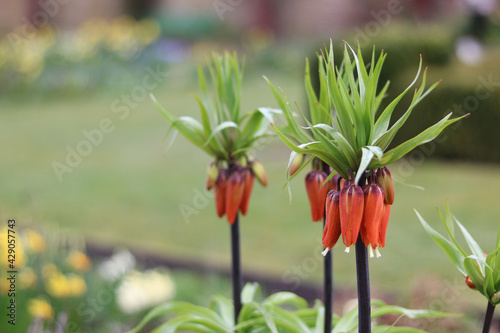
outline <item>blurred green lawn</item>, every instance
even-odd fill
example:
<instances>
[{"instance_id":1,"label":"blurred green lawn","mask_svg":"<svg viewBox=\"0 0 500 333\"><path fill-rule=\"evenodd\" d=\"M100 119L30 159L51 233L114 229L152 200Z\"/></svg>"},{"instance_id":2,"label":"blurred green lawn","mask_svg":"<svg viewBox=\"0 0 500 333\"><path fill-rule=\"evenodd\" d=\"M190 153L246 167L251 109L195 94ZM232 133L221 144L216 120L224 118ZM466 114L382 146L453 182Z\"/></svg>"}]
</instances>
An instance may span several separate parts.
<instances>
[{"instance_id":1,"label":"blurred green lawn","mask_svg":"<svg viewBox=\"0 0 500 333\"><path fill-rule=\"evenodd\" d=\"M112 102L122 94L118 92L93 97L39 102L0 101L0 141L3 145L0 162L0 215L3 221L15 216L20 225L33 225L81 232L90 240L111 246L123 245L203 263L227 267L229 263L229 229L226 220L217 219L211 198L197 208L192 204L197 192L204 190L206 166L210 159L180 137L170 149L163 139L168 126L147 97L122 121L112 110ZM488 252L492 250L498 229L500 174L500 166L450 162L427 161L407 174L407 163L393 166L393 174L405 182L425 187L423 191L398 183L387 237L388 241L380 259L371 260L372 288L406 295L419 280L431 275L441 276L452 282L459 275L442 251L426 234L415 216L415 207L431 225L443 231L435 207L443 207L448 199L453 211ZM281 193L289 151L281 142L275 140L256 154L266 167L270 183L268 189L255 185L248 215L242 219L242 251L244 270L283 278L293 284L306 280L310 282L320 281L322 275L320 251L321 225L311 223L302 177L292 183L293 199L290 206L286 190ZM103 118L109 118L115 127L72 172L63 175L63 181L59 182L51 166L54 161L64 163L67 146L74 148L84 137L81 131L95 129ZM197 92L197 87L178 70L154 93L161 104L178 115L197 114L196 104L187 92ZM244 109L259 106L277 107L259 71L247 71L244 86ZM335 249L334 269L337 286L355 290L354 251L346 255L340 243ZM286 87L288 95L303 103L302 78L269 70L266 75L277 85ZM184 219L180 207L191 206L198 213ZM469 298L481 300L475 293L469 292ZM449 136L466 134L447 130Z\"/></svg>"}]
</instances>

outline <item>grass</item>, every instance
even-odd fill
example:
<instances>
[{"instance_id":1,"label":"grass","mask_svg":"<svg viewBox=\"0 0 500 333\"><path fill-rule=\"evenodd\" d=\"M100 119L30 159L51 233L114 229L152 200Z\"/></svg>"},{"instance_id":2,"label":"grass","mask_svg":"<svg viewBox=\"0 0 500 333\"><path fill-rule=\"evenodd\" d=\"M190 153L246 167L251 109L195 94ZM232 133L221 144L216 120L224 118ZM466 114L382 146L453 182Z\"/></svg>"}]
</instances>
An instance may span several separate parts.
<instances>
[{"instance_id":1,"label":"grass","mask_svg":"<svg viewBox=\"0 0 500 333\"><path fill-rule=\"evenodd\" d=\"M122 121L112 109L112 102L121 94L37 103L0 101L0 141L3 145L0 167L0 212L2 220L14 217L23 225L68 229L82 234L91 240L114 246L122 245L219 266L229 266L229 230L227 222L216 217L212 198L204 194L205 169L209 159L180 137L169 150L163 140L167 126L149 99L145 99ZM372 289L408 297L422 279L435 275L451 282L459 275L443 253L426 234L415 216L414 207L438 230L442 230L435 206L444 207L448 199L454 212L487 251L492 250L497 232L500 209L497 192L500 187L500 166L485 165L425 160L414 168L406 161L392 167L393 174L405 183L423 186L425 191L396 183L396 202L393 207L386 248L382 250L382 258L371 261ZM268 189L255 185L249 213L242 220L242 251L244 270L280 277L294 286L304 280L319 282L322 276L320 250L321 225L311 223L303 181L299 177L292 185L294 197L290 206L286 191L280 194L285 178L284 172L289 152L283 144L275 140L255 155L265 164L270 182ZM52 169L53 161L64 162L67 146L74 148L85 138L81 131L95 129L103 118L109 118L115 127L70 174L64 174L61 183ZM196 103L187 93L198 91L187 81L179 82L180 74L173 73L164 85L153 92L162 105L177 114L197 114ZM260 75L264 73L248 72L244 87L244 109L257 106L277 106ZM345 254L340 243L335 249L334 269L337 287L355 290L354 254ZM301 78L276 73L266 74L276 84L287 87L288 96L303 97ZM465 292L463 296L484 305L480 297L471 292ZM190 206L193 214L186 218L181 211ZM449 131L449 135L466 135Z\"/></svg>"}]
</instances>

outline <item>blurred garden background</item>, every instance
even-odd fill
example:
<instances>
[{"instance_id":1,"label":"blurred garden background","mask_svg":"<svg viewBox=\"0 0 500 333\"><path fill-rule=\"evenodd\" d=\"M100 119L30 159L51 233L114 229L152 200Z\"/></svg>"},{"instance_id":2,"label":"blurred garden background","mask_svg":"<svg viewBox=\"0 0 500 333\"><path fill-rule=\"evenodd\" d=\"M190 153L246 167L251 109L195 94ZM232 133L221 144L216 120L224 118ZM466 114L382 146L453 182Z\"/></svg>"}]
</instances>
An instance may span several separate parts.
<instances>
[{"instance_id":1,"label":"blurred garden background","mask_svg":"<svg viewBox=\"0 0 500 333\"><path fill-rule=\"evenodd\" d=\"M419 224L414 208L439 231L441 226L435 206L445 207L447 200L456 216L488 252L493 249L499 225L500 151L500 6L495 0L391 0L387 1L203 0L17 1L0 0L0 164L1 274L7 274L6 231L8 219L16 219L20 250L16 326L8 325L3 309L0 332L25 332L29 325L36 332L35 313L46 320L69 321L68 332L123 332L135 325L151 304L132 306L145 294L151 303L173 298L205 305L213 293L229 294L228 272L230 258L227 221L216 217L212 194L204 190L209 159L180 136L171 146L166 124L149 97L150 92L172 114L198 116L198 106L189 93L198 93L196 66L204 63L213 51L234 50L245 57L242 110L278 106L262 76L268 77L307 110L303 78L306 57L314 61L317 52L331 39L340 51L344 40L354 46L358 41L364 54L370 54L374 45L388 53L382 74L384 82L390 78L389 96L393 98L408 86L417 71L420 54L428 71L428 82L443 81L416 109L409 122L409 130L395 140L400 143L450 112L471 115L445 131L436 142L421 147L390 169L396 181L396 199L388 229L387 244L380 259L370 260L373 296L408 307L463 313L464 318L418 322L419 327L433 331L470 332L479 324L484 305L479 294L469 291L460 275ZM278 139L253 154L265 165L270 186L255 188L248 215L241 220L243 269L247 280L257 280L271 291L291 290L312 299L320 297L315 288L322 281L321 224L312 224L302 176L292 181L292 203L283 188L289 151ZM342 313L345 301L356 296L354 261L340 249L334 251L335 290L342 300L335 303L335 312ZM2 278L1 310L8 305L6 278Z\"/></svg>"}]
</instances>

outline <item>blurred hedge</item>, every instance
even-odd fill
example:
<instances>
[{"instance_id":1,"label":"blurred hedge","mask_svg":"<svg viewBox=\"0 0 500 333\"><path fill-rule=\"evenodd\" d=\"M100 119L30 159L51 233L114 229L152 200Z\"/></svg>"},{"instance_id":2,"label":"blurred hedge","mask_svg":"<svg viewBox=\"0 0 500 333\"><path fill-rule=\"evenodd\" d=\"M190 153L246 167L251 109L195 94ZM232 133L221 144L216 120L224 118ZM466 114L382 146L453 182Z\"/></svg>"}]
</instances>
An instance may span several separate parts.
<instances>
[{"instance_id":1,"label":"blurred hedge","mask_svg":"<svg viewBox=\"0 0 500 333\"><path fill-rule=\"evenodd\" d=\"M431 156L437 158L466 160L478 162L500 162L500 150L495 147L500 140L500 132L495 126L500 123L500 87L491 86L489 92L482 82L490 79L494 82L500 82L500 75L495 75L491 73L500 73L500 66L494 71L490 71L485 68L479 69L475 75L461 74L468 78L459 79L457 74L461 69L462 64L454 64L441 72L442 76L443 82L419 104L408 121L407 131L395 137L395 143L404 141L415 135L429 125L438 121L444 115L453 111L455 117L470 112L470 116L449 128L438 138L437 143L426 149L433 151ZM429 74L435 81L438 74ZM398 90L403 90L402 83ZM398 114L402 112L400 107Z\"/></svg>"}]
</instances>

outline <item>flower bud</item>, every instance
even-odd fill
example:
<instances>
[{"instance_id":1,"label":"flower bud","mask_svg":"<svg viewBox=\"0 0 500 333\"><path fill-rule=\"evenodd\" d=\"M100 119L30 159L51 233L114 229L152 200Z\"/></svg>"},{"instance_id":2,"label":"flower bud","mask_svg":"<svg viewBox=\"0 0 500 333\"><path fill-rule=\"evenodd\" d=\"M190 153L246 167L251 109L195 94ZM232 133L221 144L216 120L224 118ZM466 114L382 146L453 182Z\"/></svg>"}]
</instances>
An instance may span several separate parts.
<instances>
[{"instance_id":1,"label":"flower bud","mask_svg":"<svg viewBox=\"0 0 500 333\"><path fill-rule=\"evenodd\" d=\"M340 181L340 188L337 190L341 191L345 186L350 185L351 181L349 180L344 179L346 178L342 178Z\"/></svg>"},{"instance_id":2,"label":"flower bud","mask_svg":"<svg viewBox=\"0 0 500 333\"><path fill-rule=\"evenodd\" d=\"M254 175L261 184L261 185L266 186L268 185L268 181L266 173L262 163L256 159L253 159L250 164Z\"/></svg>"},{"instance_id":3,"label":"flower bud","mask_svg":"<svg viewBox=\"0 0 500 333\"><path fill-rule=\"evenodd\" d=\"M391 205L384 203L383 213L379 228L379 247L385 247L386 232L389 220L391 208Z\"/></svg>"},{"instance_id":4,"label":"flower bud","mask_svg":"<svg viewBox=\"0 0 500 333\"><path fill-rule=\"evenodd\" d=\"M291 163L289 168L289 172L290 176L293 176L300 168L303 164L305 159L305 155L303 154L299 154L295 155Z\"/></svg>"},{"instance_id":5,"label":"flower bud","mask_svg":"<svg viewBox=\"0 0 500 333\"><path fill-rule=\"evenodd\" d=\"M323 245L326 250L324 253L326 255L327 251L334 247L338 240L341 234L340 209L340 192L333 190L328 193L326 200L325 209L326 218L324 231L322 241Z\"/></svg>"},{"instance_id":6,"label":"flower bud","mask_svg":"<svg viewBox=\"0 0 500 333\"><path fill-rule=\"evenodd\" d=\"M472 281L469 275L467 275L465 281L465 282L469 288L474 289L476 289L476 287L474 283Z\"/></svg>"},{"instance_id":7,"label":"flower bud","mask_svg":"<svg viewBox=\"0 0 500 333\"><path fill-rule=\"evenodd\" d=\"M210 162L207 169L207 173L206 190L210 190L214 187L219 175L219 169L216 163L214 162Z\"/></svg>"},{"instance_id":8,"label":"flower bud","mask_svg":"<svg viewBox=\"0 0 500 333\"><path fill-rule=\"evenodd\" d=\"M319 221L323 219L324 215L326 195L327 195L328 187L327 185L321 186L327 177L326 173L318 170L319 171L312 171L307 174L305 179L306 185L306 189L310 205L312 218L313 222Z\"/></svg>"},{"instance_id":9,"label":"flower bud","mask_svg":"<svg viewBox=\"0 0 500 333\"><path fill-rule=\"evenodd\" d=\"M332 190L339 191L340 193L340 189L337 188L338 182L338 178L339 180L340 176L339 174L335 174L329 181L327 185L328 185L328 192Z\"/></svg>"},{"instance_id":10,"label":"flower bud","mask_svg":"<svg viewBox=\"0 0 500 333\"><path fill-rule=\"evenodd\" d=\"M392 176L389 170L386 166L383 167L378 169L377 172L377 183L381 186L384 191L385 196L384 199L385 203L392 205L394 201L394 185Z\"/></svg>"},{"instance_id":11,"label":"flower bud","mask_svg":"<svg viewBox=\"0 0 500 333\"><path fill-rule=\"evenodd\" d=\"M495 305L497 305L500 301L500 291L495 293L491 296L491 302Z\"/></svg>"},{"instance_id":12,"label":"flower bud","mask_svg":"<svg viewBox=\"0 0 500 333\"><path fill-rule=\"evenodd\" d=\"M243 215L246 215L248 209L250 198L252 191L255 177L251 169L245 169L243 173L244 183L244 188L243 197L241 201L240 208L240 210Z\"/></svg>"},{"instance_id":13,"label":"flower bud","mask_svg":"<svg viewBox=\"0 0 500 333\"><path fill-rule=\"evenodd\" d=\"M381 221L383 217L384 209L384 193L381 187L376 184L371 184L366 186L364 193L364 205L363 218L361 226L361 237L363 242L367 247L371 246L371 249L376 249L379 245L379 229ZM374 256L371 252L370 256Z\"/></svg>"},{"instance_id":14,"label":"flower bud","mask_svg":"<svg viewBox=\"0 0 500 333\"><path fill-rule=\"evenodd\" d=\"M229 177L227 182L226 201L225 205L226 211L226 216L229 223L232 224L235 222L240 205L243 197L245 184L243 176L241 170L235 170Z\"/></svg>"},{"instance_id":15,"label":"flower bud","mask_svg":"<svg viewBox=\"0 0 500 333\"><path fill-rule=\"evenodd\" d=\"M227 169L221 169L214 187L214 198L216 206L217 216L222 217L225 213L226 197L226 193L228 181L228 173Z\"/></svg>"},{"instance_id":16,"label":"flower bud","mask_svg":"<svg viewBox=\"0 0 500 333\"><path fill-rule=\"evenodd\" d=\"M346 183L340 194L340 216L343 241L347 248L346 251L347 253L349 246L356 243L360 229L361 223L363 218L364 202L364 196L362 188L357 185L347 185Z\"/></svg>"}]
</instances>

